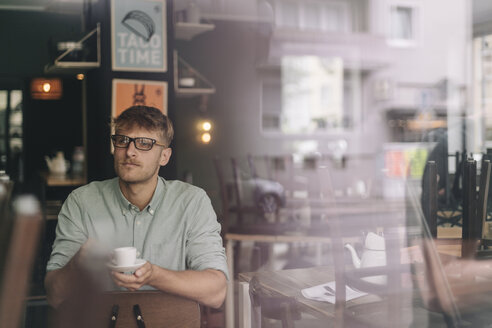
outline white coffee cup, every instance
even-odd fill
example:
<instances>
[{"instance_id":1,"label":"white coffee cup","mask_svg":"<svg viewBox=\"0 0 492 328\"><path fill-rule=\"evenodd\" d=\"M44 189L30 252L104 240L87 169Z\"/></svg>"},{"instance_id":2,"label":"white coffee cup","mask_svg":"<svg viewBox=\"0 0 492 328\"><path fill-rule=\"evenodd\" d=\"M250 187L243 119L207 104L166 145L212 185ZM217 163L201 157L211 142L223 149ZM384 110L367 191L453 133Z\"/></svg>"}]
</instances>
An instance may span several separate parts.
<instances>
[{"instance_id":1,"label":"white coffee cup","mask_svg":"<svg viewBox=\"0 0 492 328\"><path fill-rule=\"evenodd\" d=\"M136 261L136 254L137 252L135 247L121 247L113 250L113 257L114 263L118 266L127 266L134 265Z\"/></svg>"}]
</instances>

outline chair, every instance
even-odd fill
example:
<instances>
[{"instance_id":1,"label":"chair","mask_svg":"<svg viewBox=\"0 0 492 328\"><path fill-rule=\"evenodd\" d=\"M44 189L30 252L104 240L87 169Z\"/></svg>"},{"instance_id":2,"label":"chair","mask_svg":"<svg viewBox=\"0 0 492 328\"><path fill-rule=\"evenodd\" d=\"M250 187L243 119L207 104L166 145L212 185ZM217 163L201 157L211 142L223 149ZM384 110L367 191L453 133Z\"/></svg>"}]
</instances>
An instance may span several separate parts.
<instances>
[{"instance_id":1,"label":"chair","mask_svg":"<svg viewBox=\"0 0 492 328\"><path fill-rule=\"evenodd\" d=\"M287 223L277 222L270 222L265 219L264 213L261 208L253 204L245 204L244 200L245 198L243 184L237 159L233 158L230 159L231 169L232 183L226 182L224 168L220 159L216 156L214 163L219 184L222 206L221 214L222 222L222 234L233 233L249 235L275 235L282 234L294 228ZM268 258L268 247L258 244L254 249L254 255L252 261L254 271ZM240 242L237 242L234 247L234 265L237 266L240 250ZM237 219L233 225L232 221L234 215ZM253 164L250 156L249 161L249 166ZM233 272L238 272L236 267Z\"/></svg>"},{"instance_id":2,"label":"chair","mask_svg":"<svg viewBox=\"0 0 492 328\"><path fill-rule=\"evenodd\" d=\"M485 223L487 212L487 202L489 190L491 171L491 163L487 160L483 160L479 184L479 190L477 195L476 189L477 175L476 161L472 160L466 160L463 165L463 193L462 236L461 240L451 239L441 239L437 240L438 223L437 216L437 176L436 163L432 161L427 163L427 169L429 173L429 177L423 186L422 195L422 200L423 213L429 229L429 236L435 239L440 245L447 244L463 244L462 249L462 256L469 257L473 257L477 255L478 245L486 246L491 243L487 241L483 238L483 226Z\"/></svg>"},{"instance_id":3,"label":"chair","mask_svg":"<svg viewBox=\"0 0 492 328\"><path fill-rule=\"evenodd\" d=\"M11 234L6 251L6 255L3 261L0 265L2 269L0 284L0 322L2 322L2 327L18 327L20 322L24 302L28 291L30 275L36 251L37 242L40 236L43 221L38 201L31 196L21 196L15 200L13 205L14 213L13 219L11 223ZM0 200L2 209L8 207L10 196L3 195ZM5 209L2 214L8 216L7 212Z\"/></svg>"},{"instance_id":4,"label":"chair","mask_svg":"<svg viewBox=\"0 0 492 328\"><path fill-rule=\"evenodd\" d=\"M428 210L427 219L423 225L423 239L414 241L415 244L420 243L424 260L422 266L416 266L415 275L421 298L425 307L430 311L442 313L446 323L450 327L455 327L464 324L463 314L469 318L471 314L491 306L490 300L484 299L483 295L491 291L488 281L482 282L476 280L477 274L487 275L487 270L484 266L485 261L477 261L476 258L481 256L482 251L478 249L479 245L484 243L482 237L482 227L486 217L491 165L489 161L483 161L480 179L480 188L477 196L476 189L476 161L469 160L464 163L463 176L463 220L462 241L462 247L461 258L439 254L438 249L440 242L435 239L437 235L433 234L437 204L436 200L432 195L429 199L430 204ZM437 189L432 181L437 181L437 176L433 174L433 178L425 188L425 192L430 195L437 193ZM428 165L432 172L435 167L435 163L429 161ZM418 205L414 205L414 209L418 209ZM453 277L452 272L458 276Z\"/></svg>"},{"instance_id":5,"label":"chair","mask_svg":"<svg viewBox=\"0 0 492 328\"><path fill-rule=\"evenodd\" d=\"M301 311L297 308L297 304L294 299L286 297L281 297L269 295L262 289L259 286L258 277L253 277L249 284L249 292L252 305L252 327L259 328L262 326L262 318L268 318L278 320L281 322L282 328L295 328L295 321L301 319Z\"/></svg>"},{"instance_id":6,"label":"chair","mask_svg":"<svg viewBox=\"0 0 492 328\"><path fill-rule=\"evenodd\" d=\"M272 243L258 242L258 235L269 235L273 238L279 235L285 235L286 232L294 230L296 227L288 222L278 222L278 220L271 222L265 218L264 213L260 207L253 204L245 204L243 192L243 180L240 174L240 169L237 159L233 158L230 161L231 166L230 175L232 178L232 183L227 183L225 179L226 174L224 168L220 159L216 157L214 163L220 188L222 204L222 228L223 235L230 234L240 235L244 236L246 240L254 241L254 246L251 261L251 269L248 271L255 271L267 261L272 251ZM232 271L236 274L239 272L238 267L241 244L240 240L228 240L226 244L233 243L232 257L229 254L229 263L232 262ZM229 286L228 302L226 299L226 307L233 309L232 297L233 284ZM251 156L248 156L248 164L253 170L252 176L257 175ZM233 317L233 310L229 310L229 317ZM271 312L267 311L262 314L269 316ZM234 223L232 223L233 216L237 217ZM278 300L270 300L275 303ZM272 318L278 318L274 314ZM257 302L263 302L261 299Z\"/></svg>"},{"instance_id":7,"label":"chair","mask_svg":"<svg viewBox=\"0 0 492 328\"><path fill-rule=\"evenodd\" d=\"M115 292L95 293L88 298L77 299L66 303L56 312L53 326L58 328L71 327L112 327L119 328L142 327L136 323L141 319L147 327L186 328L200 328L200 309L198 303L178 296L157 291L138 291L134 292L122 291Z\"/></svg>"},{"instance_id":8,"label":"chair","mask_svg":"<svg viewBox=\"0 0 492 328\"><path fill-rule=\"evenodd\" d=\"M402 310L411 308L410 303L412 293L411 284L404 283L408 280L411 270L409 264L403 261L401 254L406 249L406 245L398 228L399 223L394 221L394 218L389 218L380 219L374 222L353 216L341 218L337 217L331 218L332 257L335 274L335 327L390 327L405 326L410 317ZM360 237L362 231L370 231L376 229L384 232L385 248L385 265L360 267L356 268L349 264L350 260L347 256L344 246L347 240L353 240ZM370 294L376 295L372 302L356 305L347 306L347 296L346 291L347 287ZM368 320L369 315L372 319Z\"/></svg>"}]
</instances>

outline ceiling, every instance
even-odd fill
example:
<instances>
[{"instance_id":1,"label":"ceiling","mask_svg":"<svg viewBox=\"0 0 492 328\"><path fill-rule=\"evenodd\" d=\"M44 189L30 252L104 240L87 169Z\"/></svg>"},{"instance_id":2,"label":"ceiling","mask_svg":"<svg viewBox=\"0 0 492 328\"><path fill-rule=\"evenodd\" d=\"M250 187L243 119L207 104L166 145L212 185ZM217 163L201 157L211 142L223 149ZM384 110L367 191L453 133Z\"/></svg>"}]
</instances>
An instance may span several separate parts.
<instances>
[{"instance_id":1,"label":"ceiling","mask_svg":"<svg viewBox=\"0 0 492 328\"><path fill-rule=\"evenodd\" d=\"M95 3L99 0L0 0L0 10L30 11L47 11L65 13L80 13L83 3Z\"/></svg>"},{"instance_id":2,"label":"ceiling","mask_svg":"<svg viewBox=\"0 0 492 328\"><path fill-rule=\"evenodd\" d=\"M40 11L48 11L72 13L76 13L80 11L84 2L90 2L95 3L100 0L0 0L0 10L17 10ZM474 24L478 24L486 22L492 21L492 0L473 0L473 20ZM256 0L246 0L249 1L258 1Z\"/></svg>"}]
</instances>

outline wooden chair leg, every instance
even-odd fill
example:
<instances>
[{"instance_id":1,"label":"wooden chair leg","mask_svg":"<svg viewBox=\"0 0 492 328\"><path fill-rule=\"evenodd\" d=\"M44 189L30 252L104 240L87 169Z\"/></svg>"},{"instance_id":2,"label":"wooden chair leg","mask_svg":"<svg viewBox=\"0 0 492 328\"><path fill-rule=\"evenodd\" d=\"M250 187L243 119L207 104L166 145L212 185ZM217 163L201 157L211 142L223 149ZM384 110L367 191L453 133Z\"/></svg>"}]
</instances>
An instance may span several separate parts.
<instances>
[{"instance_id":1,"label":"wooden chair leg","mask_svg":"<svg viewBox=\"0 0 492 328\"><path fill-rule=\"evenodd\" d=\"M257 271L261 266L262 260L262 256L260 247L258 245L254 245L252 252L251 261L251 270L253 271Z\"/></svg>"},{"instance_id":2,"label":"wooden chair leg","mask_svg":"<svg viewBox=\"0 0 492 328\"><path fill-rule=\"evenodd\" d=\"M233 254L233 260L234 266L233 271L234 269L235 276L239 273L239 265L241 246L241 241L236 241L234 245ZM235 277L233 277L231 278L237 278Z\"/></svg>"}]
</instances>

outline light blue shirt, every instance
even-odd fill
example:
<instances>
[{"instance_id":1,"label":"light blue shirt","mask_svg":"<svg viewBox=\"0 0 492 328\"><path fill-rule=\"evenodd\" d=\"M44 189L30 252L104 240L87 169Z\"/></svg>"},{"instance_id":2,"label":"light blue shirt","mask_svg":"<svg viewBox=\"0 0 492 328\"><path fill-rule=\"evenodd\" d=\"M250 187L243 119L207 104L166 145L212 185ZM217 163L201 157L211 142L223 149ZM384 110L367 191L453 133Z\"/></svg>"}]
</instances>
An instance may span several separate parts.
<instances>
[{"instance_id":1,"label":"light blue shirt","mask_svg":"<svg viewBox=\"0 0 492 328\"><path fill-rule=\"evenodd\" d=\"M156 189L150 203L141 211L124 197L119 186L118 178L88 184L73 191L63 205L58 217L56 237L50 259L47 266L47 271L62 268L89 238L97 240L110 249L127 246L137 247L137 256L163 268L180 271L213 269L222 271L228 279L226 258L220 234L220 227L208 196L202 189L180 181L167 181L159 176Z\"/></svg>"}]
</instances>

